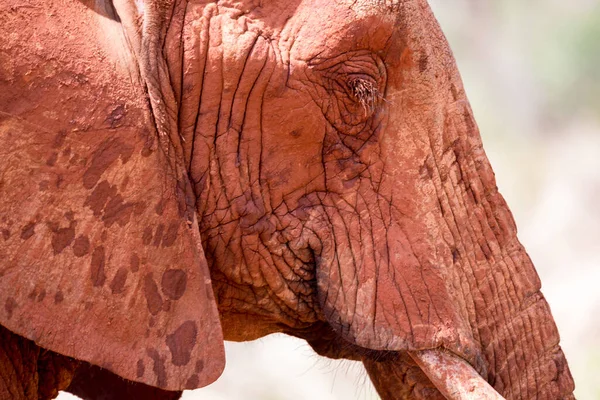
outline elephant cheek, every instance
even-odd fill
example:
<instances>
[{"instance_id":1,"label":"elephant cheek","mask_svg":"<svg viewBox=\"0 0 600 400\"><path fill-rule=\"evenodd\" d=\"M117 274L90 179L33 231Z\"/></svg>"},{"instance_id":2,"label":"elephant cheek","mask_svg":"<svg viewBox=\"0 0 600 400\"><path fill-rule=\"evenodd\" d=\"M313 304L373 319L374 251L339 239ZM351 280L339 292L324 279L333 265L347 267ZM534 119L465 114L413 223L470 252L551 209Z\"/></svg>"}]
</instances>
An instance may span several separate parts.
<instances>
[{"instance_id":1,"label":"elephant cheek","mask_svg":"<svg viewBox=\"0 0 600 400\"><path fill-rule=\"evenodd\" d=\"M415 237L427 237L420 234L425 228L420 221L386 223L377 210L366 208L357 213L355 208L343 209L344 202L338 202L335 214L329 211L327 220L331 222L329 242L325 239L321 254L317 259L317 276L319 301L325 316L334 329L346 340L361 347L376 350L392 350L396 351L446 347L484 370L480 355L471 333L471 329L460 309L462 302L456 301L448 287L444 268L440 267L441 261L434 258L436 252L433 243L415 241ZM447 250L447 259L452 257Z\"/></svg>"}]
</instances>

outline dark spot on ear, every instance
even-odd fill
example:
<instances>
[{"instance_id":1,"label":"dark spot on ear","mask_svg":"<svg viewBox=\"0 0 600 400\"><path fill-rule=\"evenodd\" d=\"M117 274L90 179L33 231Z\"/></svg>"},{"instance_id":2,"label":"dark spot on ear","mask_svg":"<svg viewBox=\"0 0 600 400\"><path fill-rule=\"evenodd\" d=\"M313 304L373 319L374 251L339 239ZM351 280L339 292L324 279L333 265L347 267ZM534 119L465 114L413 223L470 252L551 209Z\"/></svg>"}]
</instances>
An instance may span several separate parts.
<instances>
[{"instance_id":1,"label":"dark spot on ear","mask_svg":"<svg viewBox=\"0 0 600 400\"><path fill-rule=\"evenodd\" d=\"M63 130L62 130L58 132L54 139L53 148L58 148L62 147L65 141L67 134L67 132Z\"/></svg>"},{"instance_id":2,"label":"dark spot on ear","mask_svg":"<svg viewBox=\"0 0 600 400\"><path fill-rule=\"evenodd\" d=\"M115 223L122 227L126 225L129 221L131 214L133 210L133 204L124 202L122 197L119 193L113 197L109 201L105 208L104 213L102 220L107 227L111 227Z\"/></svg>"},{"instance_id":3,"label":"dark spot on ear","mask_svg":"<svg viewBox=\"0 0 600 400\"><path fill-rule=\"evenodd\" d=\"M13 313L14 310L17 306L17 304L13 297L8 297L5 303L5 304L4 308L7 314L9 320L10 318L11 320Z\"/></svg>"},{"instance_id":4,"label":"dark spot on ear","mask_svg":"<svg viewBox=\"0 0 600 400\"><path fill-rule=\"evenodd\" d=\"M139 257L136 255L138 254L132 254L130 258L130 268L132 272L136 272L139 270L139 266L140 262Z\"/></svg>"},{"instance_id":5,"label":"dark spot on ear","mask_svg":"<svg viewBox=\"0 0 600 400\"><path fill-rule=\"evenodd\" d=\"M36 300L38 301L36 302L42 302L46 295L46 290L44 289L42 289L38 295Z\"/></svg>"},{"instance_id":6,"label":"dark spot on ear","mask_svg":"<svg viewBox=\"0 0 600 400\"><path fill-rule=\"evenodd\" d=\"M161 199L155 208L155 213L160 216L162 216L166 207L167 199Z\"/></svg>"},{"instance_id":7,"label":"dark spot on ear","mask_svg":"<svg viewBox=\"0 0 600 400\"><path fill-rule=\"evenodd\" d=\"M71 222L69 228L58 228L58 230L56 226L50 226L53 233L52 240L52 245L55 255L59 254L67 247L72 243L75 237L75 223Z\"/></svg>"},{"instance_id":8,"label":"dark spot on ear","mask_svg":"<svg viewBox=\"0 0 600 400\"><path fill-rule=\"evenodd\" d=\"M166 300L163 302L162 311L167 312L169 312L171 308L171 302L170 300Z\"/></svg>"},{"instance_id":9,"label":"dark spot on ear","mask_svg":"<svg viewBox=\"0 0 600 400\"><path fill-rule=\"evenodd\" d=\"M163 293L170 299L177 300L181 298L185 292L186 288L187 280L187 276L186 272L180 269L168 269L163 273L161 281L161 285Z\"/></svg>"},{"instance_id":10,"label":"dark spot on ear","mask_svg":"<svg viewBox=\"0 0 600 400\"><path fill-rule=\"evenodd\" d=\"M191 353L196 343L197 331L196 323L190 320L185 322L173 333L167 336L166 343L170 350L172 357L172 363L177 366L183 366L189 364Z\"/></svg>"},{"instance_id":11,"label":"dark spot on ear","mask_svg":"<svg viewBox=\"0 0 600 400\"><path fill-rule=\"evenodd\" d=\"M81 235L76 238L72 247L74 255L78 257L82 257L89 253L90 245L90 243L88 237L83 235Z\"/></svg>"},{"instance_id":12,"label":"dark spot on ear","mask_svg":"<svg viewBox=\"0 0 600 400\"><path fill-rule=\"evenodd\" d=\"M420 55L419 62L419 71L422 73L426 71L428 66L428 58L427 54L423 53Z\"/></svg>"},{"instance_id":13,"label":"dark spot on ear","mask_svg":"<svg viewBox=\"0 0 600 400\"><path fill-rule=\"evenodd\" d=\"M28 299L33 300L37 297L38 291L37 293L37 288L33 288L35 289L31 291L28 295Z\"/></svg>"},{"instance_id":14,"label":"dark spot on ear","mask_svg":"<svg viewBox=\"0 0 600 400\"><path fill-rule=\"evenodd\" d=\"M58 158L58 154L59 153L55 152L46 160L46 165L50 166L54 166L55 165Z\"/></svg>"},{"instance_id":15,"label":"dark spot on ear","mask_svg":"<svg viewBox=\"0 0 600 400\"><path fill-rule=\"evenodd\" d=\"M9 239L11 235L10 231L7 229L2 229L2 236L5 241Z\"/></svg>"},{"instance_id":16,"label":"dark spot on ear","mask_svg":"<svg viewBox=\"0 0 600 400\"><path fill-rule=\"evenodd\" d=\"M151 317L149 321L149 324L148 324L150 328L153 328L156 324L156 319L155 317Z\"/></svg>"},{"instance_id":17,"label":"dark spot on ear","mask_svg":"<svg viewBox=\"0 0 600 400\"><path fill-rule=\"evenodd\" d=\"M148 348L147 351L148 356L153 360L153 371L157 379L156 383L158 387L163 388L166 386L167 382L166 372L164 362L164 358L161 358L159 354L156 350L152 348Z\"/></svg>"},{"instance_id":18,"label":"dark spot on ear","mask_svg":"<svg viewBox=\"0 0 600 400\"><path fill-rule=\"evenodd\" d=\"M91 301L86 301L84 305L84 309L86 310L90 310L92 308L93 304Z\"/></svg>"},{"instance_id":19,"label":"dark spot on ear","mask_svg":"<svg viewBox=\"0 0 600 400\"><path fill-rule=\"evenodd\" d=\"M111 291L114 294L119 294L123 292L127 278L128 271L125 267L121 267L117 272L112 281L110 285Z\"/></svg>"},{"instance_id":20,"label":"dark spot on ear","mask_svg":"<svg viewBox=\"0 0 600 400\"><path fill-rule=\"evenodd\" d=\"M185 388L190 390L195 389L197 388L199 383L199 379L197 374L194 374L186 381Z\"/></svg>"},{"instance_id":21,"label":"dark spot on ear","mask_svg":"<svg viewBox=\"0 0 600 400\"><path fill-rule=\"evenodd\" d=\"M102 213L102 211L109 198L114 197L117 193L116 187L112 186L105 180L104 180L99 183L91 194L87 198L84 205L90 207L96 217L99 217Z\"/></svg>"},{"instance_id":22,"label":"dark spot on ear","mask_svg":"<svg viewBox=\"0 0 600 400\"><path fill-rule=\"evenodd\" d=\"M111 137L104 141L93 154L91 164L85 172L83 178L83 184L86 189L92 189L96 184L104 172L120 157L123 164L127 163L133 152L133 147L120 140Z\"/></svg>"},{"instance_id":23,"label":"dark spot on ear","mask_svg":"<svg viewBox=\"0 0 600 400\"><path fill-rule=\"evenodd\" d=\"M67 146L63 151L63 153L62 151L63 156L67 157L71 155L71 152L72 150L70 146Z\"/></svg>"},{"instance_id":24,"label":"dark spot on ear","mask_svg":"<svg viewBox=\"0 0 600 400\"><path fill-rule=\"evenodd\" d=\"M162 223L158 225L158 226L155 233L154 238L153 246L157 247L160 245L162 238L165 226Z\"/></svg>"},{"instance_id":25,"label":"dark spot on ear","mask_svg":"<svg viewBox=\"0 0 600 400\"><path fill-rule=\"evenodd\" d=\"M165 247L171 247L175 242L177 238L177 235L179 227L179 222L172 222L169 226L162 240L162 246Z\"/></svg>"},{"instance_id":26,"label":"dark spot on ear","mask_svg":"<svg viewBox=\"0 0 600 400\"><path fill-rule=\"evenodd\" d=\"M296 129L297 130L292 130L290 133L291 136L295 138L300 137L301 133L300 130Z\"/></svg>"},{"instance_id":27,"label":"dark spot on ear","mask_svg":"<svg viewBox=\"0 0 600 400\"><path fill-rule=\"evenodd\" d=\"M54 299L54 303L57 304L61 303L64 299L64 296L61 290L58 290L55 294Z\"/></svg>"},{"instance_id":28,"label":"dark spot on ear","mask_svg":"<svg viewBox=\"0 0 600 400\"><path fill-rule=\"evenodd\" d=\"M195 371L196 373L200 373L204 368L204 361L202 360L197 360L195 366Z\"/></svg>"},{"instance_id":29,"label":"dark spot on ear","mask_svg":"<svg viewBox=\"0 0 600 400\"><path fill-rule=\"evenodd\" d=\"M126 113L126 109L124 105L117 105L111 112L108 116L106 120L110 126L113 129L120 126L124 124Z\"/></svg>"},{"instance_id":30,"label":"dark spot on ear","mask_svg":"<svg viewBox=\"0 0 600 400\"><path fill-rule=\"evenodd\" d=\"M158 287L153 278L151 272L144 277L144 292L147 303L148 309L152 315L155 315L162 310L162 298L159 292Z\"/></svg>"},{"instance_id":31,"label":"dark spot on ear","mask_svg":"<svg viewBox=\"0 0 600 400\"><path fill-rule=\"evenodd\" d=\"M152 232L152 228L148 226L148 227L145 228L144 231L142 238L143 242L144 245L148 245L151 243L153 235Z\"/></svg>"},{"instance_id":32,"label":"dark spot on ear","mask_svg":"<svg viewBox=\"0 0 600 400\"><path fill-rule=\"evenodd\" d=\"M62 188L62 183L64 182L64 178L62 174L58 174L56 177L56 188Z\"/></svg>"},{"instance_id":33,"label":"dark spot on ear","mask_svg":"<svg viewBox=\"0 0 600 400\"><path fill-rule=\"evenodd\" d=\"M91 277L92 283L94 287L99 287L104 285L106 279L105 270L105 252L103 246L99 246L94 249L92 256L91 265Z\"/></svg>"},{"instance_id":34,"label":"dark spot on ear","mask_svg":"<svg viewBox=\"0 0 600 400\"><path fill-rule=\"evenodd\" d=\"M134 203L134 207L133 212L135 216L139 216L143 214L147 207L147 205L146 203L142 201L137 201L139 202Z\"/></svg>"},{"instance_id":35,"label":"dark spot on ear","mask_svg":"<svg viewBox=\"0 0 600 400\"><path fill-rule=\"evenodd\" d=\"M137 362L137 369L136 374L137 378L142 378L145 372L145 368L144 363L142 359L139 359Z\"/></svg>"},{"instance_id":36,"label":"dark spot on ear","mask_svg":"<svg viewBox=\"0 0 600 400\"><path fill-rule=\"evenodd\" d=\"M48 180L44 180L40 182L38 186L39 191L46 191L48 189L49 185L49 181Z\"/></svg>"},{"instance_id":37,"label":"dark spot on ear","mask_svg":"<svg viewBox=\"0 0 600 400\"><path fill-rule=\"evenodd\" d=\"M36 223L32 222L23 227L21 231L21 236L20 234L21 239L26 240L33 236L35 232L35 227Z\"/></svg>"}]
</instances>

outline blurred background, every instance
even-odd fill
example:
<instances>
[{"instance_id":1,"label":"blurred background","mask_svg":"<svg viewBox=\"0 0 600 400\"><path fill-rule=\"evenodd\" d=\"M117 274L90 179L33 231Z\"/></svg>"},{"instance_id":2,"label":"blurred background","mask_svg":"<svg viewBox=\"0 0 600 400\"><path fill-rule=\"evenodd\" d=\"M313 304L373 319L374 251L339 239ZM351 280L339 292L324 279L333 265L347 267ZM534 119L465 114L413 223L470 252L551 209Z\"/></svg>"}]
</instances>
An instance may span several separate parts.
<instances>
[{"instance_id":1,"label":"blurred background","mask_svg":"<svg viewBox=\"0 0 600 400\"><path fill-rule=\"evenodd\" d=\"M600 399L600 223L600 2L596 0L429 0L451 44L482 134L485 148L496 173L499 188L512 210L519 228L520 238L535 264L543 282L543 291L553 311L576 384L577 399ZM378 398L360 364L327 360L319 357L302 341L278 334L250 343L226 343L227 366L222 377L210 387L184 393L184 399L235 400L373 400Z\"/></svg>"}]
</instances>

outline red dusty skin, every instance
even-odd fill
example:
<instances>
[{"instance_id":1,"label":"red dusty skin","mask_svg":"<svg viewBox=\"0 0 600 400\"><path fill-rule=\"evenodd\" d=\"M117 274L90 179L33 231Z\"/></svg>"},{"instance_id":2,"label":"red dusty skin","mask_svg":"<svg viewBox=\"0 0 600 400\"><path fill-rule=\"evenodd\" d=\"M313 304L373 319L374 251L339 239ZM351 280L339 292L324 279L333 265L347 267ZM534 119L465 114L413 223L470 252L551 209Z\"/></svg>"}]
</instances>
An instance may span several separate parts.
<instances>
[{"instance_id":1,"label":"red dusty skin","mask_svg":"<svg viewBox=\"0 0 600 400\"><path fill-rule=\"evenodd\" d=\"M384 400L441 398L433 383L450 398L484 398L475 370L507 399L557 399L571 396L573 383L537 273L518 239L513 218L498 190L450 50L425 0L239 0L233 1L131 0L0 1L0 198L0 325L46 349L92 364L126 379L173 392L211 384L224 367L223 340L249 340L282 331L308 340L326 356L361 359ZM0 353L0 391L14 367L2 369ZM418 352L441 347L452 353ZM330 340L323 340L324 327L329 327ZM422 372L406 353L413 352Z\"/></svg>"},{"instance_id":2,"label":"red dusty skin","mask_svg":"<svg viewBox=\"0 0 600 400\"><path fill-rule=\"evenodd\" d=\"M409 354L437 388L448 400L499 400L504 398L495 391L475 370L475 369L464 360L446 351L437 349L439 350L427 350L411 352Z\"/></svg>"}]
</instances>

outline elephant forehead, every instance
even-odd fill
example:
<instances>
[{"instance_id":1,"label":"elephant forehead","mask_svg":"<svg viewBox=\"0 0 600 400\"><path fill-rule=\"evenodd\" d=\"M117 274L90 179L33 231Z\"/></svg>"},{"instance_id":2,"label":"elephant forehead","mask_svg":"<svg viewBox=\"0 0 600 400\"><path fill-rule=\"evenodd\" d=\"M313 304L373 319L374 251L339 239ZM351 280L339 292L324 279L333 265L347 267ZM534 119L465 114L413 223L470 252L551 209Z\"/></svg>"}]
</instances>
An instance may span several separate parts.
<instances>
[{"instance_id":1,"label":"elephant forehead","mask_svg":"<svg viewBox=\"0 0 600 400\"><path fill-rule=\"evenodd\" d=\"M297 49L297 58L308 59L318 54L324 56L324 52L342 50L370 49L379 50L384 48L392 32L398 13L397 2L372 0L355 1L347 0L275 0L259 2L245 1L220 2L213 16L218 15L231 19L235 23L238 34L248 31L254 31L270 39L282 39L279 46L282 50L288 46ZM213 5L207 5L208 9Z\"/></svg>"},{"instance_id":2,"label":"elephant forehead","mask_svg":"<svg viewBox=\"0 0 600 400\"><path fill-rule=\"evenodd\" d=\"M383 12L380 8L374 6L374 1L351 4L346 1L337 1L317 6L319 14L315 15L315 6L303 6L299 8L282 33L282 37L287 40L293 37L292 57L301 60L308 60L318 57L323 58L335 56L346 52L360 50L369 50L377 52L385 50L387 43L393 32L395 24L396 16L390 13Z\"/></svg>"}]
</instances>

